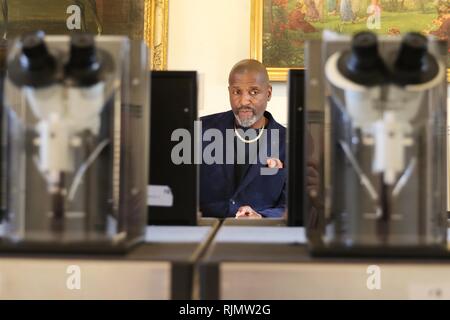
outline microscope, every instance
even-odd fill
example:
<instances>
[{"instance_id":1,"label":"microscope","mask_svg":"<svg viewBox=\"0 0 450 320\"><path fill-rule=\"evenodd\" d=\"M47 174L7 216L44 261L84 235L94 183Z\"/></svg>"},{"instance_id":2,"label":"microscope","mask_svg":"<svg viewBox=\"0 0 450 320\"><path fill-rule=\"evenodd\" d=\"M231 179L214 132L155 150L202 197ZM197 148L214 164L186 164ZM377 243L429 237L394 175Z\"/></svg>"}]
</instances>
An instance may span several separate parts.
<instances>
[{"instance_id":1,"label":"microscope","mask_svg":"<svg viewBox=\"0 0 450 320\"><path fill-rule=\"evenodd\" d=\"M359 32L352 37L325 32L321 41L309 42L306 51L306 78L305 86L307 127L313 138L315 152L311 157L319 163L320 186L318 192L312 195L305 195L305 221L311 253L318 255L366 255L397 256L438 255L445 254L447 245L446 188L447 173L446 160L446 93L447 89L446 68L447 50L446 43L415 33L409 33L402 36L378 36L370 32ZM310 147L310 142L305 140L305 150Z\"/></svg>"},{"instance_id":2,"label":"microscope","mask_svg":"<svg viewBox=\"0 0 450 320\"><path fill-rule=\"evenodd\" d=\"M3 98L1 178L2 187L3 233L0 237L0 251L123 252L140 241L145 237L148 167L148 116L149 108L147 50L144 43L119 36L94 36L84 33L76 33L69 36L46 36L42 31L27 33L12 44L8 51Z\"/></svg>"}]
</instances>

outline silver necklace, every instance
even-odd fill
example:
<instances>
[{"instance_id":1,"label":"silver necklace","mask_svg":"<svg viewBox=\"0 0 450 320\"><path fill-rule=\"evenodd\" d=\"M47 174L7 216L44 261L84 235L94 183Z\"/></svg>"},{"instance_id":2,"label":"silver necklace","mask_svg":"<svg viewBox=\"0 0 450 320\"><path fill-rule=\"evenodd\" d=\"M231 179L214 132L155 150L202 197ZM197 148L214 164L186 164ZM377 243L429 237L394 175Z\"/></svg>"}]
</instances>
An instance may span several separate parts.
<instances>
[{"instance_id":1,"label":"silver necklace","mask_svg":"<svg viewBox=\"0 0 450 320\"><path fill-rule=\"evenodd\" d=\"M264 131L265 125L261 128L260 132L256 138L249 140L244 139L239 133L236 128L236 126L234 129L236 136L243 142L248 144L253 143L259 140L261 137Z\"/></svg>"}]
</instances>

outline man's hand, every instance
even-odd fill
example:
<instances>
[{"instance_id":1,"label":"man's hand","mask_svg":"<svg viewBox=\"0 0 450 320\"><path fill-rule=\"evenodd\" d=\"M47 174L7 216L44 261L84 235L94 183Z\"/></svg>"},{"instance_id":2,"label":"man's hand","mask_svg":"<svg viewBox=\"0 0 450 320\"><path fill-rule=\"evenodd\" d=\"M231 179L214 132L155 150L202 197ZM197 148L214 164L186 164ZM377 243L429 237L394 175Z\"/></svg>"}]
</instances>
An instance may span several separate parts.
<instances>
[{"instance_id":1,"label":"man's hand","mask_svg":"<svg viewBox=\"0 0 450 320\"><path fill-rule=\"evenodd\" d=\"M280 159L274 158L271 158L267 159L267 164L268 168L274 168L281 169L283 168L283 164Z\"/></svg>"},{"instance_id":2,"label":"man's hand","mask_svg":"<svg viewBox=\"0 0 450 320\"><path fill-rule=\"evenodd\" d=\"M262 215L261 215L254 210L249 206L243 206L239 208L235 216L236 219L244 218L257 219L261 219L262 217Z\"/></svg>"}]
</instances>

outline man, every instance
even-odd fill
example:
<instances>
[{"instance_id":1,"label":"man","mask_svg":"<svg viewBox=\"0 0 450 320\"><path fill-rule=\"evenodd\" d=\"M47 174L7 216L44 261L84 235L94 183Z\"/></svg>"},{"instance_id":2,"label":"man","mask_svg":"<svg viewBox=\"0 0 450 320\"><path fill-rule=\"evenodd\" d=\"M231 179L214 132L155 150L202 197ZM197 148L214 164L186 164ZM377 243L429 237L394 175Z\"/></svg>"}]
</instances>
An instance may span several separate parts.
<instances>
[{"instance_id":1,"label":"man","mask_svg":"<svg viewBox=\"0 0 450 320\"><path fill-rule=\"evenodd\" d=\"M229 94L231 110L226 112L211 115L201 118L203 134L212 129L220 131L224 139L224 158L235 160L230 162L202 164L200 171L200 206L203 216L224 218L228 217L245 218L282 217L285 210L286 177L285 172L285 151L286 129L278 123L266 109L272 95L272 89L266 68L259 62L255 60L244 60L237 63L232 69L229 75ZM203 141L203 150L205 154L208 143ZM231 139L227 139L227 131L232 133Z\"/></svg>"}]
</instances>

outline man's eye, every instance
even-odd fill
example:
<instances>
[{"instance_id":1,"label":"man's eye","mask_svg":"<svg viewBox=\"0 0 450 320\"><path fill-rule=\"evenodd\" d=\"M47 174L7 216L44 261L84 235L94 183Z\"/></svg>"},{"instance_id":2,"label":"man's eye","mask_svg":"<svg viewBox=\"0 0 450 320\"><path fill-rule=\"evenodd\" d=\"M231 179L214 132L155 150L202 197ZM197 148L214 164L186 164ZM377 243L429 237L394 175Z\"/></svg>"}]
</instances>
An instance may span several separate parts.
<instances>
[{"instance_id":1,"label":"man's eye","mask_svg":"<svg viewBox=\"0 0 450 320\"><path fill-rule=\"evenodd\" d=\"M252 90L251 92L250 90L250 95L254 96L258 94L260 92L257 90Z\"/></svg>"},{"instance_id":2,"label":"man's eye","mask_svg":"<svg viewBox=\"0 0 450 320\"><path fill-rule=\"evenodd\" d=\"M240 93L240 91L236 90L231 92L233 93L231 94L235 95L239 95Z\"/></svg>"}]
</instances>

